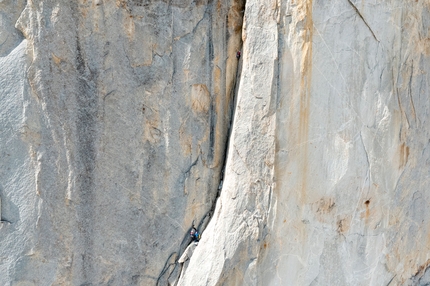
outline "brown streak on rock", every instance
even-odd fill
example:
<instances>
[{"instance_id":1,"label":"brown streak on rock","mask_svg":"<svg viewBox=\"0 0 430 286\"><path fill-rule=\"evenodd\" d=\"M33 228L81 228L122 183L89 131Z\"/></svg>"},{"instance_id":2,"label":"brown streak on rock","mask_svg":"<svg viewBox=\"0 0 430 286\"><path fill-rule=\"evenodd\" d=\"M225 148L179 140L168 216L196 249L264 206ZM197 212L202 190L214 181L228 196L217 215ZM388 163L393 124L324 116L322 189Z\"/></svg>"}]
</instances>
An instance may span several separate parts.
<instances>
[{"instance_id":1,"label":"brown streak on rock","mask_svg":"<svg viewBox=\"0 0 430 286\"><path fill-rule=\"evenodd\" d=\"M324 223L329 223L331 220L332 211L334 210L336 205L333 198L325 197L315 202L311 203L311 208L314 213L315 213L315 217L319 222Z\"/></svg>"},{"instance_id":2,"label":"brown streak on rock","mask_svg":"<svg viewBox=\"0 0 430 286\"><path fill-rule=\"evenodd\" d=\"M330 213L333 209L335 207L335 203L333 198L322 198L317 202L315 204L317 208L316 212L319 213L323 214Z\"/></svg>"},{"instance_id":3,"label":"brown streak on rock","mask_svg":"<svg viewBox=\"0 0 430 286\"><path fill-rule=\"evenodd\" d=\"M402 143L399 147L399 169L404 168L407 163L409 155L409 147L404 143Z\"/></svg>"},{"instance_id":4,"label":"brown streak on rock","mask_svg":"<svg viewBox=\"0 0 430 286\"><path fill-rule=\"evenodd\" d=\"M430 259L428 259L425 263L419 266L417 270L413 276L414 277L419 277L423 275L426 270L430 265Z\"/></svg>"},{"instance_id":5,"label":"brown streak on rock","mask_svg":"<svg viewBox=\"0 0 430 286\"><path fill-rule=\"evenodd\" d=\"M367 219L369 218L370 214L369 203L370 205L370 200L366 200L364 203L366 208L365 217Z\"/></svg>"},{"instance_id":6,"label":"brown streak on rock","mask_svg":"<svg viewBox=\"0 0 430 286\"><path fill-rule=\"evenodd\" d=\"M350 229L350 225L351 219L350 217L346 217L346 218L339 219L337 223L337 232L340 234L345 234Z\"/></svg>"},{"instance_id":7,"label":"brown streak on rock","mask_svg":"<svg viewBox=\"0 0 430 286\"><path fill-rule=\"evenodd\" d=\"M301 168L302 176L301 187L302 195L302 199L306 198L308 164L308 149L309 115L311 86L312 70L312 50L313 28L312 10L313 0L307 0L303 3L303 7L306 16L304 29L302 50L301 69L300 94L300 110L299 117L300 115L299 128L299 142L304 143L302 154L302 164Z\"/></svg>"},{"instance_id":8,"label":"brown streak on rock","mask_svg":"<svg viewBox=\"0 0 430 286\"><path fill-rule=\"evenodd\" d=\"M191 106L193 111L197 114L201 113L205 114L208 113L210 106L210 94L208 89L206 85L204 84L193 84L191 88Z\"/></svg>"},{"instance_id":9,"label":"brown streak on rock","mask_svg":"<svg viewBox=\"0 0 430 286\"><path fill-rule=\"evenodd\" d=\"M52 52L52 58L54 62L57 66L61 64L63 60L54 54Z\"/></svg>"},{"instance_id":10,"label":"brown streak on rock","mask_svg":"<svg viewBox=\"0 0 430 286\"><path fill-rule=\"evenodd\" d=\"M132 17L130 16L131 17L126 17L124 21L125 21L124 26L127 36L130 42L134 40L135 28L134 21Z\"/></svg>"}]
</instances>

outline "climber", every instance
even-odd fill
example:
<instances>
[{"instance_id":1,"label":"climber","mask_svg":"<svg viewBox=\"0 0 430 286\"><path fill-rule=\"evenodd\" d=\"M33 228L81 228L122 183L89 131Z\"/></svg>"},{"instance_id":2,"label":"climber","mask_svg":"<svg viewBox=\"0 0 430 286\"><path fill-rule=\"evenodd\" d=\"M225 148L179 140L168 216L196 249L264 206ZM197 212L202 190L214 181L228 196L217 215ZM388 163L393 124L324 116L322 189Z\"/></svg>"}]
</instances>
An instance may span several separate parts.
<instances>
[{"instance_id":1,"label":"climber","mask_svg":"<svg viewBox=\"0 0 430 286\"><path fill-rule=\"evenodd\" d=\"M194 224L190 232L190 235L192 239L195 244L196 245L197 245L200 238L200 235L197 230L194 226Z\"/></svg>"},{"instance_id":2,"label":"climber","mask_svg":"<svg viewBox=\"0 0 430 286\"><path fill-rule=\"evenodd\" d=\"M238 50L236 54L236 58L239 60L241 56L241 52Z\"/></svg>"}]
</instances>

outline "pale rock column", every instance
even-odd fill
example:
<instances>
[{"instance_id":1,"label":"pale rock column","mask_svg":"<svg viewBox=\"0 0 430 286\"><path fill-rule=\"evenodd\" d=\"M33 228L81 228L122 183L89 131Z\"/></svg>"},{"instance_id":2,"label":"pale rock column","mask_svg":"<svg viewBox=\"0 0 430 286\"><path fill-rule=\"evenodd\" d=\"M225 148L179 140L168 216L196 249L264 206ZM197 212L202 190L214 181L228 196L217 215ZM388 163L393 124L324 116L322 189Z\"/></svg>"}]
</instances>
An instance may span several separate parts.
<instances>
[{"instance_id":1,"label":"pale rock column","mask_svg":"<svg viewBox=\"0 0 430 286\"><path fill-rule=\"evenodd\" d=\"M256 259L260 251L260 243L267 233L266 226L271 200L273 181L275 142L275 118L276 106L278 41L277 28L277 12L273 8L277 5L276 1L247 1L246 6L243 33L244 44L243 51L243 67L237 97L237 102L228 153L224 184L212 219L192 257L189 265L178 285L239 285L243 283L247 285L256 285Z\"/></svg>"}]
</instances>

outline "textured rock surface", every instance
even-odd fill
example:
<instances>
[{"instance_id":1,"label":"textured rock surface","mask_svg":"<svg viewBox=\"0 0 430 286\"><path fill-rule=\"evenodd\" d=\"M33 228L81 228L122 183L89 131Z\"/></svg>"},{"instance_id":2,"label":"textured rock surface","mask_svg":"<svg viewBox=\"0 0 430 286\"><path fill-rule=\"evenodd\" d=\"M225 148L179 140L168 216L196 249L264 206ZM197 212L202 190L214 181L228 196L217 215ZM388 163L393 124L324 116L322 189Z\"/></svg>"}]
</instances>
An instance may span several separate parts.
<instances>
[{"instance_id":1,"label":"textured rock surface","mask_svg":"<svg viewBox=\"0 0 430 286\"><path fill-rule=\"evenodd\" d=\"M350 0L316 1L309 0L293 1L257 0L240 1L208 1L82 0L78 1L0 0L0 127L0 187L1 209L0 240L0 285L94 285L424 285L430 281L429 258L430 232L429 223L430 101L430 4L426 1L358 1ZM188 232L193 222L203 229L213 208L221 178L223 187L213 216L197 247L188 247ZM237 96L224 176L222 172L235 92ZM244 42L239 71L235 54Z\"/></svg>"},{"instance_id":2,"label":"textured rock surface","mask_svg":"<svg viewBox=\"0 0 430 286\"><path fill-rule=\"evenodd\" d=\"M8 16L8 22L3 22L1 38L6 34L17 36L2 46L1 109L1 180L2 218L13 224L1 228L0 284L28 283L38 285L63 284L80 285L84 284L145 285L165 284L169 276L179 275L180 269L175 263L187 245L189 227L207 221L218 191L232 109L232 93L237 67L235 51L241 44L241 13L229 2L181 1L45 1L33 0L24 5L18 1L1 1L2 17Z\"/></svg>"},{"instance_id":3,"label":"textured rock surface","mask_svg":"<svg viewBox=\"0 0 430 286\"><path fill-rule=\"evenodd\" d=\"M193 280L199 285L423 285L428 282L429 217L429 140L430 6L428 1L405 2L401 1L378 2L360 1L258 1L248 0L246 4L244 39L244 60L232 135L229 148L225 182L214 216L193 256L180 284L190 286Z\"/></svg>"},{"instance_id":4,"label":"textured rock surface","mask_svg":"<svg viewBox=\"0 0 430 286\"><path fill-rule=\"evenodd\" d=\"M0 87L1 91L0 108L0 186L1 208L0 237L0 274L0 284L5 285L12 280L11 277L16 277L22 281L22 277L19 266L26 255L30 255L31 243L35 235L36 222L35 218L39 202L35 190L36 181L34 174L35 167L26 145L22 139L22 134L26 131L25 120L29 102L28 93L28 86L25 79L26 61L25 53L26 41L24 41L5 57L0 58Z\"/></svg>"}]
</instances>

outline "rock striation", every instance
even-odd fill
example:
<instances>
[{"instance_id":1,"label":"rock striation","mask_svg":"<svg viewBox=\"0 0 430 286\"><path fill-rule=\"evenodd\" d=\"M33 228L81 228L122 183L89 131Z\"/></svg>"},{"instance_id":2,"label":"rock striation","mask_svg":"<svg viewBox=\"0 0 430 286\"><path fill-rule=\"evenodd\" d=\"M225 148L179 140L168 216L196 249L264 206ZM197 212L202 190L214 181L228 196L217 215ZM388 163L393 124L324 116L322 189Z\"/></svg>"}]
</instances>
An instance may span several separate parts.
<instances>
[{"instance_id":1,"label":"rock striation","mask_svg":"<svg viewBox=\"0 0 430 286\"><path fill-rule=\"evenodd\" d=\"M149 1L145 0L6 0L0 1L0 188L0 285L393 285L427 285L430 281L430 213L429 173L430 151L430 5L428 1L290 0ZM189 231L193 224L203 233L199 245L190 244ZM243 53L239 60L235 57L238 49Z\"/></svg>"},{"instance_id":2,"label":"rock striation","mask_svg":"<svg viewBox=\"0 0 430 286\"><path fill-rule=\"evenodd\" d=\"M237 66L235 51L241 44L242 7L225 2L189 1L176 2L132 0L122 1L9 1L0 2L3 20L1 37L9 39L1 47L2 59L1 96L2 116L0 196L2 201L2 218L12 223L3 227L0 234L1 271L0 284L51 285L65 284L72 285L111 284L118 285L164 285L180 273L179 267L175 264L189 242L188 232L192 225L205 227L217 196L232 111L232 98Z\"/></svg>"},{"instance_id":3,"label":"rock striation","mask_svg":"<svg viewBox=\"0 0 430 286\"><path fill-rule=\"evenodd\" d=\"M425 211L429 205L429 120L430 25L429 18L430 6L427 1L417 1L411 4L398 1L385 2L349 1L247 1L245 9L243 67L227 161L225 183L213 217L179 285L190 285L193 281L199 285L426 285L428 281L429 214Z\"/></svg>"}]
</instances>

